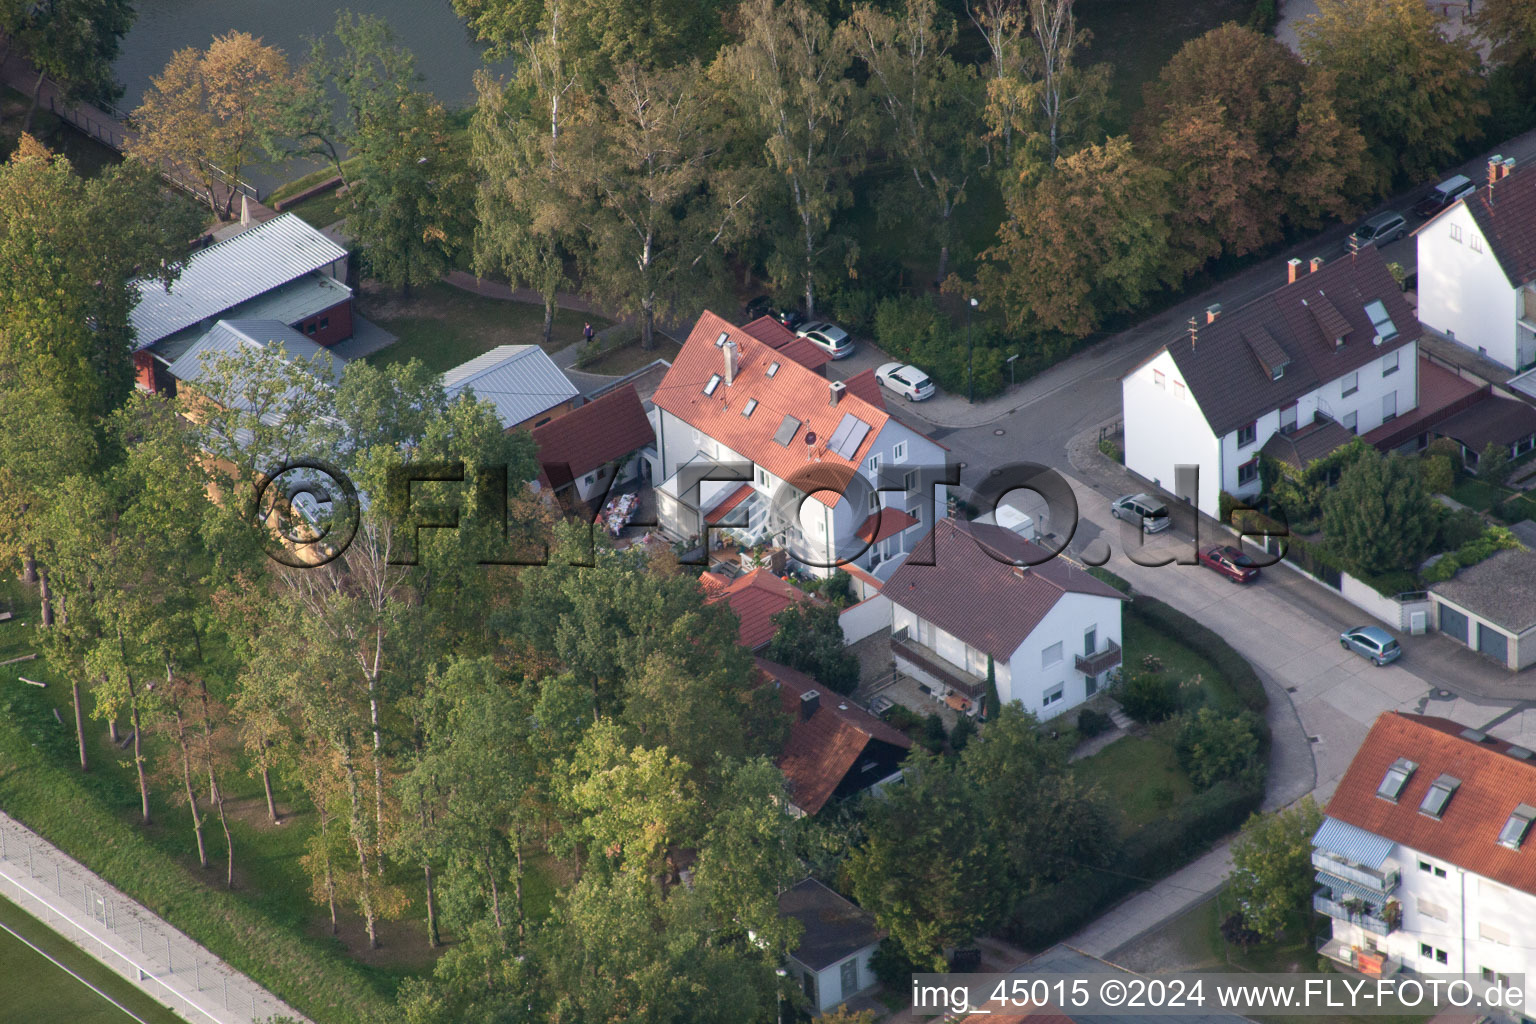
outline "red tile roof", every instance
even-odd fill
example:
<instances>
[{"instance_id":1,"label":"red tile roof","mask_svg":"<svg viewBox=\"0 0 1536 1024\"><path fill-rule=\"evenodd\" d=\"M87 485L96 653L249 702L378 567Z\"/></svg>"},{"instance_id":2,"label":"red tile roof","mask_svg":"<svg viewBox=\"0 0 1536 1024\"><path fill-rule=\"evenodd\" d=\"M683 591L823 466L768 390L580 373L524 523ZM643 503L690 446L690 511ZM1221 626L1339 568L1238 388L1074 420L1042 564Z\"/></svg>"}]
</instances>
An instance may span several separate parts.
<instances>
[{"instance_id":1,"label":"red tile roof","mask_svg":"<svg viewBox=\"0 0 1536 1024\"><path fill-rule=\"evenodd\" d=\"M1484 185L1462 201L1484 235L1511 285L1517 287L1536 277L1536 176L1526 167L1521 167L1491 185Z\"/></svg>"},{"instance_id":2,"label":"red tile roof","mask_svg":"<svg viewBox=\"0 0 1536 1024\"><path fill-rule=\"evenodd\" d=\"M782 708L792 719L791 731L778 763L789 785L791 799L805 814L815 814L825 805L872 740L887 743L905 750L912 746L909 737L799 671L757 657L756 663L761 681L777 686ZM807 719L801 715L801 695L812 689L821 693L820 707Z\"/></svg>"},{"instance_id":3,"label":"red tile roof","mask_svg":"<svg viewBox=\"0 0 1536 1024\"><path fill-rule=\"evenodd\" d=\"M999 660L1008 660L1065 593L1074 592L1121 600L1125 597L1063 556L1047 557L1049 551L1004 528L943 518L884 585L883 595L970 645ZM1038 562L1025 568L1009 563Z\"/></svg>"},{"instance_id":4,"label":"red tile roof","mask_svg":"<svg viewBox=\"0 0 1536 1024\"><path fill-rule=\"evenodd\" d=\"M758 568L743 576L728 582L724 588L707 595L706 604L724 600L737 616L740 623L738 638L742 646L754 651L763 647L773 638L777 628L772 621L773 617L794 603L810 599L809 595L764 568ZM715 574L705 573L700 576L709 576Z\"/></svg>"},{"instance_id":5,"label":"red tile roof","mask_svg":"<svg viewBox=\"0 0 1536 1024\"><path fill-rule=\"evenodd\" d=\"M722 592L731 583L730 579L718 573L711 571L705 571L700 574L699 581L701 587L705 592L707 601L712 597Z\"/></svg>"},{"instance_id":6,"label":"red tile roof","mask_svg":"<svg viewBox=\"0 0 1536 1024\"><path fill-rule=\"evenodd\" d=\"M1536 763L1509 755L1510 744L1496 740L1476 742L1461 737L1462 725L1446 719L1389 712L1378 717L1340 783L1326 811L1329 816L1511 887L1536 895L1536 832L1528 836L1519 851L1500 846L1496 839L1513 810L1522 802L1536 806ZM1461 781L1439 821L1419 812L1420 803L1430 787L1442 773ZM1400 756L1418 764L1395 804L1375 794L1388 767Z\"/></svg>"},{"instance_id":7,"label":"red tile roof","mask_svg":"<svg viewBox=\"0 0 1536 1024\"><path fill-rule=\"evenodd\" d=\"M706 522L712 525L717 524L732 510L754 493L753 484L747 483L740 486L705 515Z\"/></svg>"},{"instance_id":8,"label":"red tile roof","mask_svg":"<svg viewBox=\"0 0 1536 1024\"><path fill-rule=\"evenodd\" d=\"M841 487L873 447L890 416L856 395L845 394L834 407L830 401L830 382L707 310L700 318L653 398L653 404L779 477L804 480L808 468L825 474L826 487ZM829 451L826 444L848 414L868 425L868 433L848 459ZM703 392L712 375L724 373L724 356L716 341L723 333L738 346L738 364L733 385L718 384L709 396ZM807 486L802 488L824 504L835 507L841 495ZM774 440L788 416L798 422L785 445ZM741 415L748 401L757 400L752 416ZM813 447L803 443L810 432L818 439ZM776 363L779 367L771 378L766 371Z\"/></svg>"},{"instance_id":9,"label":"red tile roof","mask_svg":"<svg viewBox=\"0 0 1536 1024\"><path fill-rule=\"evenodd\" d=\"M655 441L655 434L634 387L630 385L604 395L532 431L532 435L539 449L539 463L554 486L559 487L604 465Z\"/></svg>"},{"instance_id":10,"label":"red tile roof","mask_svg":"<svg viewBox=\"0 0 1536 1024\"><path fill-rule=\"evenodd\" d=\"M856 395L876 408L885 409L884 394L872 368L846 379L845 384L848 393Z\"/></svg>"},{"instance_id":11,"label":"red tile roof","mask_svg":"<svg viewBox=\"0 0 1536 1024\"><path fill-rule=\"evenodd\" d=\"M832 359L830 355L814 344L797 336L771 317L763 316L740 328L745 332L777 351L782 355L812 370L819 370Z\"/></svg>"},{"instance_id":12,"label":"red tile roof","mask_svg":"<svg viewBox=\"0 0 1536 1024\"><path fill-rule=\"evenodd\" d=\"M868 543L877 543L913 526L919 521L908 513L894 507L885 507L878 513L870 515L856 531L857 538Z\"/></svg>"}]
</instances>

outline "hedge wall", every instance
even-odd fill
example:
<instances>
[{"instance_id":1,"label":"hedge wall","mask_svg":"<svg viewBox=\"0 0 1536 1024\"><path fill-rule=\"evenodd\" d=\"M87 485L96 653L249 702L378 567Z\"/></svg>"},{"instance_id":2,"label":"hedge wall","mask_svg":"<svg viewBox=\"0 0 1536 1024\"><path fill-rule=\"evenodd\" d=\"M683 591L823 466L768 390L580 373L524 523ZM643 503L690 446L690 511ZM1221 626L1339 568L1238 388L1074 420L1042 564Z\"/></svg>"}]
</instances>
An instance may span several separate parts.
<instances>
[{"instance_id":1,"label":"hedge wall","mask_svg":"<svg viewBox=\"0 0 1536 1024\"><path fill-rule=\"evenodd\" d=\"M1139 596L1126 606L1125 613L1139 618L1148 625L1174 637L1212 663L1226 678L1245 707L1263 717L1269 702L1264 687L1251 666L1217 634L1183 613L1157 600L1143 596Z\"/></svg>"},{"instance_id":2,"label":"hedge wall","mask_svg":"<svg viewBox=\"0 0 1536 1024\"><path fill-rule=\"evenodd\" d=\"M1217 840L1240 827L1262 805L1263 788L1245 788L1227 779L1182 804L1176 813L1148 824L1126 839L1111 869L1082 869L1058 883L1043 888L1022 899L1000 931L1003 938L1027 950L1039 951L1067 938L1116 903L1146 885L1172 873Z\"/></svg>"}]
</instances>

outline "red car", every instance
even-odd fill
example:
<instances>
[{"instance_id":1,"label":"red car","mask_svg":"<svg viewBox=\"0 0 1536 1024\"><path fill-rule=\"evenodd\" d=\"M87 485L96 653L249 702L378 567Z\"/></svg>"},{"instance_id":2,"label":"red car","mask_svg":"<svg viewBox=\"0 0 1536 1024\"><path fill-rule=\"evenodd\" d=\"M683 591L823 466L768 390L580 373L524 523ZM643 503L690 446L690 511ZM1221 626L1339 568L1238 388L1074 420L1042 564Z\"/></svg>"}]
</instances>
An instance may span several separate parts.
<instances>
[{"instance_id":1,"label":"red car","mask_svg":"<svg viewBox=\"0 0 1536 1024\"><path fill-rule=\"evenodd\" d=\"M1201 551L1198 556L1200 563L1238 583L1251 583L1259 577L1260 571L1246 554L1234 546L1227 545L1214 547Z\"/></svg>"}]
</instances>

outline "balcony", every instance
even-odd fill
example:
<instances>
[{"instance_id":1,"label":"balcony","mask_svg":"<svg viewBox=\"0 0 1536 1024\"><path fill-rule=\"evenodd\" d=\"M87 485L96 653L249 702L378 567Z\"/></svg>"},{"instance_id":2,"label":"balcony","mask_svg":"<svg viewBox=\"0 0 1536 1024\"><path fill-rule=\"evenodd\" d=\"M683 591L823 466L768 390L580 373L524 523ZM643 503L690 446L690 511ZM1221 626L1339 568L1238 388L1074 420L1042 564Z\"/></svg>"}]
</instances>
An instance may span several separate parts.
<instances>
[{"instance_id":1,"label":"balcony","mask_svg":"<svg viewBox=\"0 0 1536 1024\"><path fill-rule=\"evenodd\" d=\"M1400 875L1396 869L1384 872L1350 863L1319 849L1314 849L1312 855L1312 866L1320 871L1379 893L1384 897L1396 891L1400 883Z\"/></svg>"},{"instance_id":2,"label":"balcony","mask_svg":"<svg viewBox=\"0 0 1536 1024\"><path fill-rule=\"evenodd\" d=\"M986 682L958 668L930 649L910 639L902 630L899 635L893 635L889 645L896 658L905 660L920 671L932 677L955 691L973 699L980 699L986 695Z\"/></svg>"},{"instance_id":3,"label":"balcony","mask_svg":"<svg viewBox=\"0 0 1536 1024\"><path fill-rule=\"evenodd\" d=\"M1404 965L1399 959L1381 953L1362 949L1331 937L1320 937L1317 943L1317 949L1320 954L1336 962L1371 976L1390 977L1404 971Z\"/></svg>"},{"instance_id":4,"label":"balcony","mask_svg":"<svg viewBox=\"0 0 1536 1024\"><path fill-rule=\"evenodd\" d=\"M1119 644L1112 640L1108 640L1105 647L1100 651L1087 655L1078 654L1075 658L1075 666L1077 671L1087 676L1096 676L1122 664L1122 652Z\"/></svg>"},{"instance_id":5,"label":"balcony","mask_svg":"<svg viewBox=\"0 0 1536 1024\"><path fill-rule=\"evenodd\" d=\"M1313 895L1313 910L1337 920L1360 926L1366 931L1376 935L1387 936L1396 929L1384 919L1373 913L1370 904L1365 904L1366 910L1355 910L1332 898L1332 891L1325 887L1320 887Z\"/></svg>"}]
</instances>

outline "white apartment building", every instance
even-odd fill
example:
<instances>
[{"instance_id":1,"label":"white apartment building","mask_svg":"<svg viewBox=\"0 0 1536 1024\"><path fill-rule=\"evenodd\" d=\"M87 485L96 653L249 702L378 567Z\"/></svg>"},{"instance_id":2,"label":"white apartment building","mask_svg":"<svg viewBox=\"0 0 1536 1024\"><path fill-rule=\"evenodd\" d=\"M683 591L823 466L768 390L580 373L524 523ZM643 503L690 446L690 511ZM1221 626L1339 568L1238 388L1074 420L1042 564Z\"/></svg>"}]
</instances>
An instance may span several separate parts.
<instances>
[{"instance_id":1,"label":"white apartment building","mask_svg":"<svg viewBox=\"0 0 1536 1024\"><path fill-rule=\"evenodd\" d=\"M1419 324L1377 249L1370 248L1332 263L1291 261L1288 283L1270 294L1231 312L1208 311L1205 323L1196 323L1122 378L1126 467L1140 476L1216 517L1221 492L1251 498L1260 492L1259 456L1277 434L1311 458L1323 457L1349 440L1416 408Z\"/></svg>"},{"instance_id":2,"label":"white apartment building","mask_svg":"<svg viewBox=\"0 0 1536 1024\"><path fill-rule=\"evenodd\" d=\"M701 537L707 529L713 545L727 534L746 547L764 543L784 549L814 575L829 575L843 562L886 579L947 503L946 487L929 483L943 472L945 449L887 414L871 371L845 381L830 380L795 358L791 347L775 348L711 312L704 312L652 399L656 444L653 458L658 514L663 530L678 538Z\"/></svg>"},{"instance_id":3,"label":"white apartment building","mask_svg":"<svg viewBox=\"0 0 1536 1024\"><path fill-rule=\"evenodd\" d=\"M1317 869L1314 909L1332 918L1332 937L1321 952L1370 973L1468 974L1490 986L1529 972L1526 1003L1536 989L1536 780L1536 760L1531 752L1446 719L1390 712L1377 719L1327 807L1325 822L1313 838L1313 867Z\"/></svg>"},{"instance_id":4,"label":"white apartment building","mask_svg":"<svg viewBox=\"0 0 1536 1024\"><path fill-rule=\"evenodd\" d=\"M1514 160L1490 160L1488 183L1417 229L1418 315L1424 325L1512 370L1523 371L1536 367L1536 244L1536 173L1525 169L1512 174Z\"/></svg>"}]
</instances>

